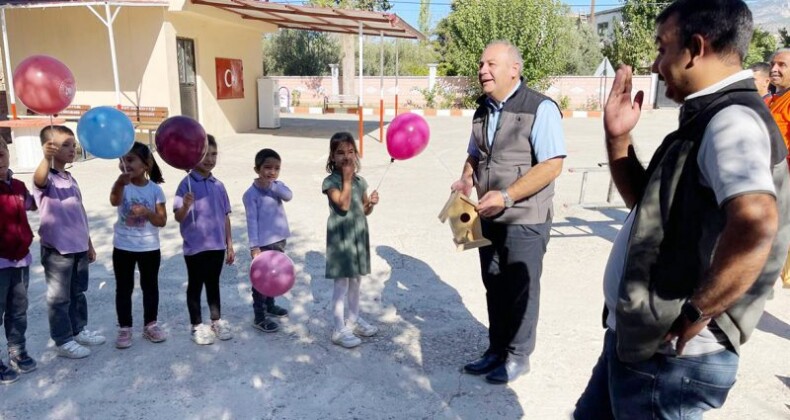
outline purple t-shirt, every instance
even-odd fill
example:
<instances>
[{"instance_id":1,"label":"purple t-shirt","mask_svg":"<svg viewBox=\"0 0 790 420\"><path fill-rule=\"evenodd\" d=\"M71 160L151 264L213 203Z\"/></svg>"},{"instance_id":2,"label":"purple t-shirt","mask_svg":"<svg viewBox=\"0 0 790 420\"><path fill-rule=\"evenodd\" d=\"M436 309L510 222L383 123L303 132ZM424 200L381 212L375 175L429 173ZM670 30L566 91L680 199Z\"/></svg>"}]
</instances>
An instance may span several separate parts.
<instances>
[{"instance_id":1,"label":"purple t-shirt","mask_svg":"<svg viewBox=\"0 0 790 420\"><path fill-rule=\"evenodd\" d=\"M180 231L184 241L183 250L184 255L191 255L210 250L226 250L226 236L225 223L226 217L231 211L228 195L223 184L213 176L204 177L195 171L193 171L182 180L177 189L173 204L173 210L176 211L183 206L183 196L191 190L194 196L193 204L180 224Z\"/></svg>"},{"instance_id":2,"label":"purple t-shirt","mask_svg":"<svg viewBox=\"0 0 790 420\"><path fill-rule=\"evenodd\" d=\"M39 209L40 219L39 234L41 245L56 249L61 254L69 254L89 251L89 232L87 215L83 206L81 194L78 184L69 172L60 173L54 170L49 171L46 187L40 188L33 183L33 195Z\"/></svg>"},{"instance_id":3,"label":"purple t-shirt","mask_svg":"<svg viewBox=\"0 0 790 420\"><path fill-rule=\"evenodd\" d=\"M32 262L32 256L30 252L24 258L15 261L6 259L0 257L0 269L11 268L20 268L29 266ZM26 194L24 203L25 205L25 209L29 211L35 210L34 200L31 194L26 190ZM11 185L12 176L12 172L8 170L7 184Z\"/></svg>"},{"instance_id":4,"label":"purple t-shirt","mask_svg":"<svg viewBox=\"0 0 790 420\"><path fill-rule=\"evenodd\" d=\"M243 195L243 202L245 209L250 249L266 246L286 239L290 236L290 232L282 201L290 201L293 195L291 190L281 181L273 181L268 188L261 188L254 182Z\"/></svg>"}]
</instances>

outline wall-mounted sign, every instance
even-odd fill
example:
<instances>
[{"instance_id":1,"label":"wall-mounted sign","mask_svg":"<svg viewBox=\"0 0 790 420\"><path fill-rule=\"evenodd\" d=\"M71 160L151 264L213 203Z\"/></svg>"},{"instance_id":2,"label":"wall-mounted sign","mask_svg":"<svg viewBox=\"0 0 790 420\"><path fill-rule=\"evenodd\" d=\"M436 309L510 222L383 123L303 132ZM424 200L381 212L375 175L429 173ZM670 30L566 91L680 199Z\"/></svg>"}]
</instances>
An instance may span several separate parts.
<instances>
[{"instance_id":1,"label":"wall-mounted sign","mask_svg":"<svg viewBox=\"0 0 790 420\"><path fill-rule=\"evenodd\" d=\"M216 58L216 73L217 99L232 99L244 97L243 68L242 60L238 59Z\"/></svg>"}]
</instances>

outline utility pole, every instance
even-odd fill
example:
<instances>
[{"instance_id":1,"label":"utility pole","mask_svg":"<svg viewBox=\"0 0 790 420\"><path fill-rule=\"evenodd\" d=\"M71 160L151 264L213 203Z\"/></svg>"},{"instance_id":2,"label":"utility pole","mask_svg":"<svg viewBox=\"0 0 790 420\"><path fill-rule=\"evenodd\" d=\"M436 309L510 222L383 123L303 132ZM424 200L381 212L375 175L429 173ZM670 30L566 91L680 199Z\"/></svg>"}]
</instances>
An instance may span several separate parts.
<instances>
[{"instance_id":1,"label":"utility pole","mask_svg":"<svg viewBox=\"0 0 790 420\"><path fill-rule=\"evenodd\" d=\"M591 0L590 10L589 21L590 24L593 29L596 30L595 15L595 0Z\"/></svg>"}]
</instances>

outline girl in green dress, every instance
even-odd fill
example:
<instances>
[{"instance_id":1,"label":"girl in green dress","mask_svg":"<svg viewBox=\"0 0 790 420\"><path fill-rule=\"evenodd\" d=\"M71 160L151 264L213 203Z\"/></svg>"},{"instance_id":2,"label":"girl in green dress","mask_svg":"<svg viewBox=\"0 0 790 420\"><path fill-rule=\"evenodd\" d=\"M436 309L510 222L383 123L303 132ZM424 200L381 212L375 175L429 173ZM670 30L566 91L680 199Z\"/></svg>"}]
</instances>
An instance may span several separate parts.
<instances>
[{"instance_id":1,"label":"girl in green dress","mask_svg":"<svg viewBox=\"0 0 790 420\"><path fill-rule=\"evenodd\" d=\"M333 304L332 304L334 328L331 338L332 343L348 348L355 347L362 343L359 337L370 337L378 332L378 328L370 324L359 316L359 303L360 277L370 273L370 255L367 217L379 200L378 192L374 191L368 196L367 192L368 184L362 177L356 174L360 167L357 149L353 136L345 131L333 135L330 140L330 150L326 168L330 175L325 178L322 185L322 192L328 196L330 214L327 223L326 277L334 280ZM347 317L345 316L346 308L347 299Z\"/></svg>"}]
</instances>

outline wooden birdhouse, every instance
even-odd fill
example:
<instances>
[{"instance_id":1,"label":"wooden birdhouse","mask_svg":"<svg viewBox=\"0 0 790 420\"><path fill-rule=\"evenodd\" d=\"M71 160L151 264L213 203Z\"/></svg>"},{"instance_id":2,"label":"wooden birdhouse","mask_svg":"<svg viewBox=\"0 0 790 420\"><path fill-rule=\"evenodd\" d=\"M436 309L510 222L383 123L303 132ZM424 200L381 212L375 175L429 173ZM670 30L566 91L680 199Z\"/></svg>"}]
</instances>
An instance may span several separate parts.
<instances>
[{"instance_id":1,"label":"wooden birdhouse","mask_svg":"<svg viewBox=\"0 0 790 420\"><path fill-rule=\"evenodd\" d=\"M491 245L490 241L483 237L481 227L479 216L474 202L466 196L458 191L454 191L439 214L439 220L443 223L449 219L450 225L453 235L453 240L459 251Z\"/></svg>"}]
</instances>

